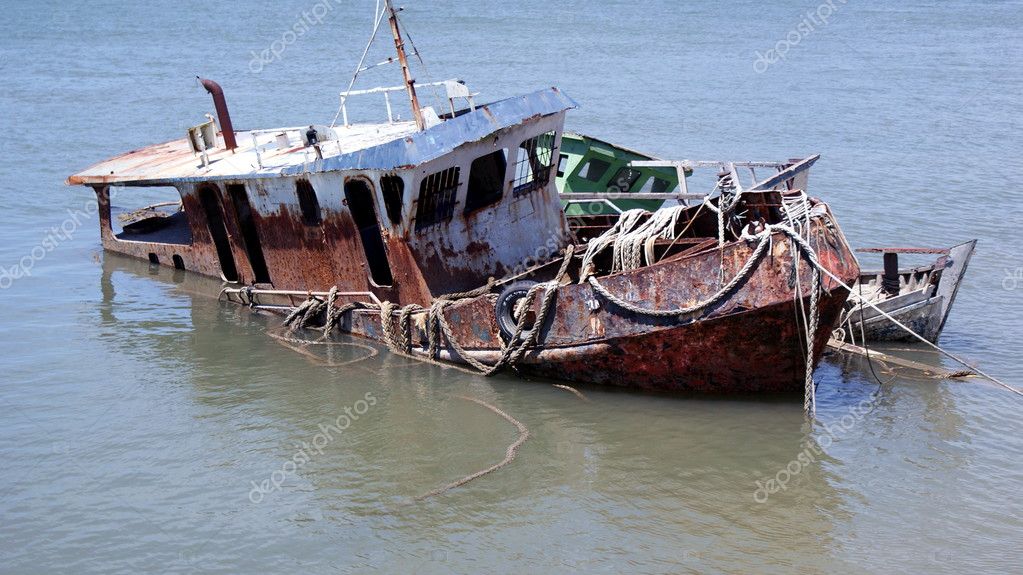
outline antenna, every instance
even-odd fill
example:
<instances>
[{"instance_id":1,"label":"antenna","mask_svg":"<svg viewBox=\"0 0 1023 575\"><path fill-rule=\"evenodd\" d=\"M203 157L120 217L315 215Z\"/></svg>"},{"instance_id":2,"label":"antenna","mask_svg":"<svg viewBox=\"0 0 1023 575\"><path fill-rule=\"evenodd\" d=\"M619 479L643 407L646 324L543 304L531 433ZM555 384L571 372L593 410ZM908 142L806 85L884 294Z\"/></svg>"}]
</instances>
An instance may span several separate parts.
<instances>
[{"instance_id":1,"label":"antenna","mask_svg":"<svg viewBox=\"0 0 1023 575\"><path fill-rule=\"evenodd\" d=\"M418 129L421 131L425 129L425 122L423 117L415 87L415 82L411 75L406 54L404 48L404 44L399 27L397 17L397 13L390 0L385 0L386 8L389 13L389 20L390 26L394 40L397 54L402 70L414 118Z\"/></svg>"}]
</instances>

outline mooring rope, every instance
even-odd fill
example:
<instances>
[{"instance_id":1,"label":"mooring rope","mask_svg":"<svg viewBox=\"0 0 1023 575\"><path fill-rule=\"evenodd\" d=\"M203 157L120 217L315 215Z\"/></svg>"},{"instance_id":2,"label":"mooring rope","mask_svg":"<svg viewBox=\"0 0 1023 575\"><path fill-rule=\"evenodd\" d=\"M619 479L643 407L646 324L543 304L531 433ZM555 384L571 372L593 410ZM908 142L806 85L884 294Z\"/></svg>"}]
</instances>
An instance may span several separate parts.
<instances>
[{"instance_id":1,"label":"mooring rope","mask_svg":"<svg viewBox=\"0 0 1023 575\"><path fill-rule=\"evenodd\" d=\"M515 458L520 447L529 438L529 432L526 426L502 410L482 400L465 396L456 396L456 398L476 403L488 409L502 417L514 425L517 429L519 434L517 439L507 447L504 458L499 462L485 469L476 472L417 497L416 501L420 501L443 493L466 484L476 479L493 472L511 463Z\"/></svg>"},{"instance_id":2,"label":"mooring rope","mask_svg":"<svg viewBox=\"0 0 1023 575\"><path fill-rule=\"evenodd\" d=\"M660 209L652 213L642 209L626 210L615 224L599 236L590 240L583 258L581 281L593 273L596 268L595 258L609 247L612 247L612 260L611 273L636 269L644 266L644 258L647 265L655 264L654 242L658 239L673 240L669 248L688 231L699 214L706 207L718 214L719 226L719 248L724 246L724 227L723 218L733 211L737 204L737 199L719 210L706 199L693 216L688 218L688 223L680 232L676 232L679 220L688 212L690 206L679 206Z\"/></svg>"},{"instance_id":3,"label":"mooring rope","mask_svg":"<svg viewBox=\"0 0 1023 575\"><path fill-rule=\"evenodd\" d=\"M807 340L807 357L805 361L806 368L804 386L804 412L812 416L816 410L816 399L815 394L816 388L813 378L814 366L813 355L819 320L819 311L818 307L822 281L822 277L819 269L813 268L813 281L812 281L808 324L806 336Z\"/></svg>"},{"instance_id":4,"label":"mooring rope","mask_svg":"<svg viewBox=\"0 0 1023 575\"><path fill-rule=\"evenodd\" d=\"M700 203L700 205L692 216L688 218L687 225L678 233L677 233L663 253L661 259L665 258L680 239L682 239L689 230L694 225L703 209L707 206L707 202ZM653 263L654 261L653 243L648 243L647 252L647 261Z\"/></svg>"},{"instance_id":5,"label":"mooring rope","mask_svg":"<svg viewBox=\"0 0 1023 575\"><path fill-rule=\"evenodd\" d=\"M297 307L284 319L283 324L286 327L290 327L300 317L304 315L306 311L316 304L318 300L314 297L310 297Z\"/></svg>"},{"instance_id":6,"label":"mooring rope","mask_svg":"<svg viewBox=\"0 0 1023 575\"><path fill-rule=\"evenodd\" d=\"M485 376L493 375L510 365L514 366L529 348L535 345L548 316L556 294L571 262L575 247L570 244L567 248L561 267L553 280L533 285L523 299L529 304L521 305L517 309L522 310L535 305L537 295L541 289L545 290L541 305L531 328L527 332L525 324L528 320L528 314L519 312L516 328L509 340L503 344L499 359L493 366L489 366L468 354L457 341L443 311L447 304L447 300L437 300L431 308L431 322L440 328L448 343L461 358ZM431 352L440 346L431 340L437 335L432 329L428 329Z\"/></svg>"},{"instance_id":7,"label":"mooring rope","mask_svg":"<svg viewBox=\"0 0 1023 575\"><path fill-rule=\"evenodd\" d=\"M872 375L878 384L880 390L885 384L876 373L870 353L869 345L867 341L864 323L862 320L862 311L860 315L861 319L859 323L861 335L861 341L866 357L869 369ZM892 375L892 379L887 383L890 383L895 380L894 369L890 367ZM860 296L862 297L862 284L857 281ZM853 330L851 321L851 317L849 320L849 328L851 335ZM855 340L852 344L855 345ZM851 337L854 339L854 335Z\"/></svg>"},{"instance_id":8,"label":"mooring rope","mask_svg":"<svg viewBox=\"0 0 1023 575\"><path fill-rule=\"evenodd\" d=\"M794 306L797 317L797 330L799 326L799 318L806 327L806 352L804 358L806 369L804 380L804 413L813 414L816 410L816 385L813 379L813 356L819 321L819 301L822 284L822 277L819 270L814 266L811 267L811 293L809 309L804 314L803 301L800 296L803 292L802 282L797 263L794 273L795 277ZM810 206L809 199L805 191L800 190L793 196L782 195L782 209L793 232L802 238L805 233L807 244L815 255L817 250L808 244L812 232L811 213L815 209ZM793 241L793 252L798 249Z\"/></svg>"},{"instance_id":9,"label":"mooring rope","mask_svg":"<svg viewBox=\"0 0 1023 575\"><path fill-rule=\"evenodd\" d=\"M1007 384L995 377L988 374L934 343L921 336L872 302L863 298L860 302L872 308L895 325L923 343L981 376L1015 394L1023 396L1023 391ZM808 261L840 286L846 289L852 297L860 298L848 285L820 263L813 249L802 237L786 226L774 225L767 229L777 229L789 235L803 252Z\"/></svg>"},{"instance_id":10,"label":"mooring rope","mask_svg":"<svg viewBox=\"0 0 1023 575\"><path fill-rule=\"evenodd\" d=\"M642 217L649 214L646 210L638 209L624 211L613 226L599 236L590 240L587 244L587 249L583 256L581 268L583 277L589 275L595 268L595 258L609 246L613 246L619 236L631 232L640 224ZM616 258L613 253L612 260L612 267Z\"/></svg>"},{"instance_id":11,"label":"mooring rope","mask_svg":"<svg viewBox=\"0 0 1023 575\"><path fill-rule=\"evenodd\" d=\"M743 236L747 241L759 240L758 244L744 265L728 283L709 298L696 304L682 308L663 310L658 310L641 307L617 297L604 287L592 274L585 278L596 292L620 308L641 315L658 318L676 317L680 321L691 314L701 311L718 303L741 283L747 280L772 244L773 233L780 232L791 238L815 271L810 301L810 320L807 324L807 344L809 351L805 359L806 367L804 379L804 410L811 416L815 410L815 386L813 380L813 352L814 342L819 324L819 313L818 306L821 287L821 277L818 268L827 272L820 263L815 250L792 227L781 224L767 225L763 231L755 235Z\"/></svg>"},{"instance_id":12,"label":"mooring rope","mask_svg":"<svg viewBox=\"0 0 1023 575\"><path fill-rule=\"evenodd\" d=\"M712 306L720 301L732 291L738 285L748 279L766 252L771 243L771 233L763 233L757 246L745 264L727 284L709 298L687 307L665 310L657 310L641 307L618 297L613 294L598 281L595 276L590 275L586 279L596 292L618 307L639 315L658 318L678 317L680 321L689 315Z\"/></svg>"},{"instance_id":13,"label":"mooring rope","mask_svg":"<svg viewBox=\"0 0 1023 575\"><path fill-rule=\"evenodd\" d=\"M368 304L361 302L353 302L337 308L330 309L327 314L325 322L322 329L323 333L322 339L326 339L331 331L340 325L338 324L344 316L355 309L376 309L375 304Z\"/></svg>"},{"instance_id":14,"label":"mooring rope","mask_svg":"<svg viewBox=\"0 0 1023 575\"><path fill-rule=\"evenodd\" d=\"M490 376L519 361L527 349L535 345L548 316L556 294L573 258L575 246L571 244L566 247L559 271L553 280L534 285L523 299L528 302L528 307L534 305L539 291L545 290L540 308L532 327L527 330L528 315L520 312L515 331L510 339L502 345L501 353L496 364L489 366L470 355L457 341L444 313L445 308L461 300L478 297L490 292L496 284L494 278L489 278L486 284L472 290L445 294L436 298L428 309L413 303L400 308L387 300L379 304L356 302L333 308L337 293L337 286L332 287L325 300L312 295L288 315L283 323L293 332L310 326L313 321L321 315L325 315L322 340L338 326L345 315L356 309L376 310L379 314L383 341L393 353L431 364L467 371L457 366L437 361L440 350L440 335L443 334L449 346L467 363L484 376ZM418 313L427 313L426 324L428 339L427 358L413 353L412 333L412 316ZM397 330L393 324L397 310Z\"/></svg>"},{"instance_id":15,"label":"mooring rope","mask_svg":"<svg viewBox=\"0 0 1023 575\"><path fill-rule=\"evenodd\" d=\"M389 301L382 301L379 307L379 316L383 338L388 348L395 352L401 352L400 343L396 338L392 323L393 313L398 306Z\"/></svg>"}]
</instances>

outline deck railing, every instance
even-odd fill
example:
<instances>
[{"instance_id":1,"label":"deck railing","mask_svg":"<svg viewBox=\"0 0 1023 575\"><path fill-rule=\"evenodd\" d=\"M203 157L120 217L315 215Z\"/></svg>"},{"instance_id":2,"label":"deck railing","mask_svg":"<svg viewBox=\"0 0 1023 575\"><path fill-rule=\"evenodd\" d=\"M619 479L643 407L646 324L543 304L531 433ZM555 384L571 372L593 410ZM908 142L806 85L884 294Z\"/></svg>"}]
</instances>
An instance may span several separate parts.
<instances>
[{"instance_id":1,"label":"deck railing","mask_svg":"<svg viewBox=\"0 0 1023 575\"><path fill-rule=\"evenodd\" d=\"M390 94L396 92L406 92L407 88L403 86L394 86L390 87L379 87L368 89L348 91L340 94L340 104L343 126L350 126L347 107L347 102L350 97L373 94L383 94L389 123L394 123L394 116L390 98ZM450 113L454 115L456 111L455 106L455 100L460 98L465 100L470 109L475 110L474 97L479 94L471 92L460 80L445 80L444 81L416 84L416 87L444 87Z\"/></svg>"}]
</instances>

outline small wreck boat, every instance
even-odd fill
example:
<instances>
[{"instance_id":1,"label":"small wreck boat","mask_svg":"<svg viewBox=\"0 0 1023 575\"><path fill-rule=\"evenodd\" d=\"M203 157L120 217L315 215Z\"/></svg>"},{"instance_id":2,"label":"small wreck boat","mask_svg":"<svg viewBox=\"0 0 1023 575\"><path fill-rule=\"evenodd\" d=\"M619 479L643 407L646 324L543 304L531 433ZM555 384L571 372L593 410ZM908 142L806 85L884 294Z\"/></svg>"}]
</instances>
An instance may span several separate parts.
<instances>
[{"instance_id":1,"label":"small wreck boat","mask_svg":"<svg viewBox=\"0 0 1023 575\"><path fill-rule=\"evenodd\" d=\"M855 251L862 253L883 254L883 270L866 270L862 272L858 284L852 286L859 298L850 298L835 334L838 340L855 344L864 341L917 341L914 337L884 317L879 310L883 311L930 342L937 342L944 326L975 248L977 239L944 249L901 247L897 248L860 248ZM938 259L925 265L913 267L899 267L899 254L938 254ZM874 306L862 302L867 300Z\"/></svg>"},{"instance_id":2,"label":"small wreck boat","mask_svg":"<svg viewBox=\"0 0 1023 575\"><path fill-rule=\"evenodd\" d=\"M947 249L909 248L874 248L856 249L860 253L884 253L884 271L864 271L855 285L835 335L837 340L852 343L867 341L918 341L913 336L898 326L869 304L862 303L864 299L929 341L936 342L944 326L975 247L976 239ZM557 183L569 220L587 213L612 214L638 208L653 210L687 201L685 190L680 188L693 173L688 163L663 162L647 154L585 135L567 132L563 135ZM899 269L898 254L938 254L938 260L923 266ZM736 164L751 168L784 170L799 160L786 162L750 162ZM805 173L801 180L785 182L788 188L805 190L808 180Z\"/></svg>"},{"instance_id":3,"label":"small wreck boat","mask_svg":"<svg viewBox=\"0 0 1023 575\"><path fill-rule=\"evenodd\" d=\"M479 106L465 85L454 80L436 83L447 94L446 111L421 106L406 60L397 15L386 4L405 83L399 87L345 92L341 101L342 124L234 131L223 92L214 81L201 82L213 96L218 118L190 129L186 138L127 152L69 177L68 183L93 187L99 202L103 248L223 279L227 300L284 315L290 328L346 333L383 342L395 353L469 365L488 375L504 369L549 378L657 391L744 392L812 392L812 373L849 294L835 279L850 285L859 275L858 264L828 206L795 188L816 157L795 163L743 188L734 162L680 164L679 170L714 169L713 188L669 209L566 215L555 182L564 143L564 117L577 104L555 87ZM111 197L126 198L125 190L170 185L183 207L156 226L117 233L111 227ZM414 120L395 120L387 99L388 122L349 124L347 107L353 95L406 93Z\"/></svg>"}]
</instances>

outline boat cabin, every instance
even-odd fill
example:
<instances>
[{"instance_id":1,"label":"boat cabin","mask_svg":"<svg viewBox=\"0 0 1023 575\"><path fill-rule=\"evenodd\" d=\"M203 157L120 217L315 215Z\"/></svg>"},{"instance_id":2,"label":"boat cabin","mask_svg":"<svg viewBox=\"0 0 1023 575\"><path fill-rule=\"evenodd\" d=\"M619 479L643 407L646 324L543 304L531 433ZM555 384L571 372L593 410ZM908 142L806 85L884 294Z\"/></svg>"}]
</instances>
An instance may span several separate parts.
<instances>
[{"instance_id":1,"label":"boat cabin","mask_svg":"<svg viewBox=\"0 0 1023 575\"><path fill-rule=\"evenodd\" d=\"M136 150L95 165L69 178L68 183L92 186L99 200L102 242L106 249L220 278L229 283L286 291L308 292L334 286L353 294L368 294L400 304L428 304L436 296L482 286L491 277L503 277L528 260L548 257L571 241L554 181L565 113L576 104L555 87L477 107L461 82L444 82L451 106L442 114L423 108L423 125L390 117L385 123L349 124L344 100L345 123L335 126L306 126L264 130L224 131L230 120L220 87L212 83L220 127L210 121L189 130L185 138ZM165 205L133 213L138 219L116 232L111 216L139 187L171 187L178 196L170 213ZM385 95L405 87L361 91ZM466 99L468 108L455 109L456 98Z\"/></svg>"}]
</instances>

